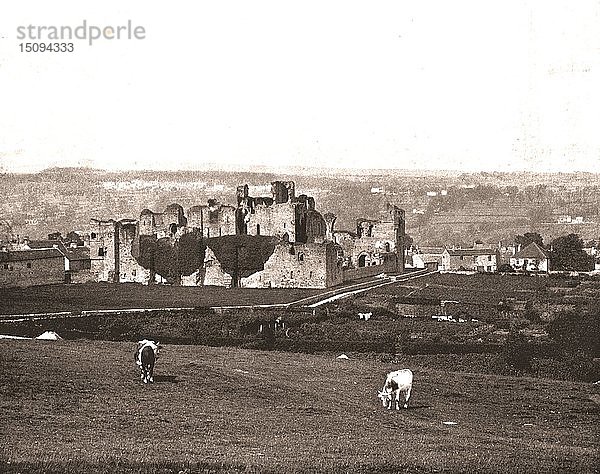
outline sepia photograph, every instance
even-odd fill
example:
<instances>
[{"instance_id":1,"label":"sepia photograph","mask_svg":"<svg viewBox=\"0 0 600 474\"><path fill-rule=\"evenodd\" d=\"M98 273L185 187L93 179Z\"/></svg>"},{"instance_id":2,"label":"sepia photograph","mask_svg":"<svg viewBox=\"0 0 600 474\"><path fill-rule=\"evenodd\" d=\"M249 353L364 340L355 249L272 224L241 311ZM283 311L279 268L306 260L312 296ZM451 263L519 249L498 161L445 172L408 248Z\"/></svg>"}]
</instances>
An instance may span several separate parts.
<instances>
[{"instance_id":1,"label":"sepia photograph","mask_svg":"<svg viewBox=\"0 0 600 474\"><path fill-rule=\"evenodd\" d=\"M122 1L25 0L0 4L0 472L9 474L442 473L599 473L600 453L600 0L405 1L324 0Z\"/></svg>"}]
</instances>

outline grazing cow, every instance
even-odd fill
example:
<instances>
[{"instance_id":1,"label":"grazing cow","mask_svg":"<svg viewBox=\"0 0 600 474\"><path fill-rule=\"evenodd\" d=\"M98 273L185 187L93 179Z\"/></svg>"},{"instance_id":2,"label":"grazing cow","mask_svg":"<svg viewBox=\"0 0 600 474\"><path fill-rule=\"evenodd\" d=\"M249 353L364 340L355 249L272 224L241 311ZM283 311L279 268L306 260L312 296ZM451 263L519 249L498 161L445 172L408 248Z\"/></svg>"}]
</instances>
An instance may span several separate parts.
<instances>
[{"instance_id":1,"label":"grazing cow","mask_svg":"<svg viewBox=\"0 0 600 474\"><path fill-rule=\"evenodd\" d=\"M153 383L153 371L155 363L158 357L160 347L158 343L150 340L145 339L138 342L138 346L135 355L135 360L141 371L141 380L145 383Z\"/></svg>"},{"instance_id":2,"label":"grazing cow","mask_svg":"<svg viewBox=\"0 0 600 474\"><path fill-rule=\"evenodd\" d=\"M391 372L387 375L382 391L378 391L378 396L382 401L383 406L391 410L394 404L398 411L400 408L400 393L404 393L405 400L403 406L404 408L408 408L408 404L411 393L413 378L413 374L411 370L407 369L402 369L397 371Z\"/></svg>"}]
</instances>

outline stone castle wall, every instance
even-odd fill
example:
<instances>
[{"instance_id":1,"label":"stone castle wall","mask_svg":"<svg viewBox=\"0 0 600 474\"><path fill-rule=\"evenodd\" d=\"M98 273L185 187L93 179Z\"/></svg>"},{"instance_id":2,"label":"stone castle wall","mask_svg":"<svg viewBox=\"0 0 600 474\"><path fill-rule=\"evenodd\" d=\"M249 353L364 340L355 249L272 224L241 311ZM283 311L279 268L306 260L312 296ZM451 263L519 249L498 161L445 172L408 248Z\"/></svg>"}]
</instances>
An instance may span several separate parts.
<instances>
[{"instance_id":1,"label":"stone castle wall","mask_svg":"<svg viewBox=\"0 0 600 474\"><path fill-rule=\"evenodd\" d=\"M196 284L200 286L216 286L227 287L231 286L232 278L229 274L224 271L219 261L212 250L208 246L205 253L204 268L199 270L199 273L196 277Z\"/></svg>"},{"instance_id":2,"label":"stone castle wall","mask_svg":"<svg viewBox=\"0 0 600 474\"><path fill-rule=\"evenodd\" d=\"M189 209L187 228L200 231L203 236L209 238L236 234L236 209L232 206L222 205L213 200L209 200L209 204L205 206L195 206Z\"/></svg>"},{"instance_id":3,"label":"stone castle wall","mask_svg":"<svg viewBox=\"0 0 600 474\"><path fill-rule=\"evenodd\" d=\"M356 237L346 234L336 234L336 241L343 245L347 255L349 255L350 266L354 268L361 268L373 266L386 266L385 271L404 272L404 250L405 218L404 211L394 206L388 204L383 211L382 220L375 220L361 219L357 220L357 230Z\"/></svg>"},{"instance_id":4,"label":"stone castle wall","mask_svg":"<svg viewBox=\"0 0 600 474\"><path fill-rule=\"evenodd\" d=\"M91 266L90 271L95 281L116 282L129 282L148 283L150 279L150 271L138 264L132 254L133 241L138 236L138 221L130 220L115 221L113 220L103 221L92 219L90 223L91 230L89 243Z\"/></svg>"},{"instance_id":5,"label":"stone castle wall","mask_svg":"<svg viewBox=\"0 0 600 474\"><path fill-rule=\"evenodd\" d=\"M91 271L96 277L96 281L113 282L119 282L115 273L115 269L118 264L118 253L116 249L115 226L116 222L112 220L105 221L101 220L91 219L90 224L90 238L89 242Z\"/></svg>"},{"instance_id":6,"label":"stone castle wall","mask_svg":"<svg viewBox=\"0 0 600 474\"><path fill-rule=\"evenodd\" d=\"M342 283L343 279L341 265L338 265L336 247L333 243L323 244L308 243L300 244L282 241L276 248L265 264L263 270L241 280L241 287L292 288L324 288Z\"/></svg>"},{"instance_id":7,"label":"stone castle wall","mask_svg":"<svg viewBox=\"0 0 600 474\"><path fill-rule=\"evenodd\" d=\"M116 223L116 234L118 237L118 256L119 254L118 267L114 269L119 276L119 282L124 282L149 283L151 271L139 265L132 254L132 250L134 241L137 236L137 221L131 221L125 222L121 221Z\"/></svg>"},{"instance_id":8,"label":"stone castle wall","mask_svg":"<svg viewBox=\"0 0 600 474\"><path fill-rule=\"evenodd\" d=\"M290 241L296 241L296 229L295 204L289 203L276 204L268 206L264 204L259 204L255 206L253 211L246 215L246 226L248 235L282 236L287 233Z\"/></svg>"}]
</instances>

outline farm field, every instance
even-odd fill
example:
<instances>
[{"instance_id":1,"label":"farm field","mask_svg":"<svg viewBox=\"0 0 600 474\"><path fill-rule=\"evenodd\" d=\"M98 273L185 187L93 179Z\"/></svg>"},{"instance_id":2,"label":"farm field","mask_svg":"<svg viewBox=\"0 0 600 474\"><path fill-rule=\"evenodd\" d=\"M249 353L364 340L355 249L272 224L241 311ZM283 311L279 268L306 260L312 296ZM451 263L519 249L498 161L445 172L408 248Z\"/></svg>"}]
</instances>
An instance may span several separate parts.
<instances>
[{"instance_id":1,"label":"farm field","mask_svg":"<svg viewBox=\"0 0 600 474\"><path fill-rule=\"evenodd\" d=\"M532 276L513 274L477 274L471 275L444 273L433 273L416 280L389 285L372 290L366 296L370 298L387 297L408 297L419 300L453 300L466 305L495 306L506 303L508 299L538 304L581 305L598 304L600 300L600 278L586 279L551 276Z\"/></svg>"},{"instance_id":2,"label":"farm field","mask_svg":"<svg viewBox=\"0 0 600 474\"><path fill-rule=\"evenodd\" d=\"M359 472L593 472L598 463L600 389L592 384L456 372L438 368L439 356L401 356L396 365L350 355L350 360L337 360L334 354L311 355L200 346L166 345L155 369L155 385L141 385L133 360L134 343L89 341L28 341L0 340L0 472L178 472L186 469L190 472ZM375 396L389 370L409 366L416 375L410 409L397 412L384 410Z\"/></svg>"},{"instance_id":3,"label":"farm field","mask_svg":"<svg viewBox=\"0 0 600 474\"><path fill-rule=\"evenodd\" d=\"M286 303L317 294L322 290L296 289L251 289L239 288L231 289L216 287L185 287L165 285L118 284L104 283L85 283L87 284L52 285L23 288L8 288L0 289L0 314L13 314L107 309L137 308L186 307L268 304Z\"/></svg>"}]
</instances>

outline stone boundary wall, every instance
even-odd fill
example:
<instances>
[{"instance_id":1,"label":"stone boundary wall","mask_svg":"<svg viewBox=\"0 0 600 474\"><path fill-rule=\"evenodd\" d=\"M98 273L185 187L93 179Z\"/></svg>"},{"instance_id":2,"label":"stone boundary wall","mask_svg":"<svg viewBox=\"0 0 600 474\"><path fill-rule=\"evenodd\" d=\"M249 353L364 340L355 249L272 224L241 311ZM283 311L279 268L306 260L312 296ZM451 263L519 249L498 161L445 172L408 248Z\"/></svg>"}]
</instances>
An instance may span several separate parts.
<instances>
[{"instance_id":1,"label":"stone boundary wall","mask_svg":"<svg viewBox=\"0 0 600 474\"><path fill-rule=\"evenodd\" d=\"M395 266L391 263L387 264L350 269L343 270L343 282L345 282L363 278L377 275L381 273L390 272L396 272Z\"/></svg>"}]
</instances>

